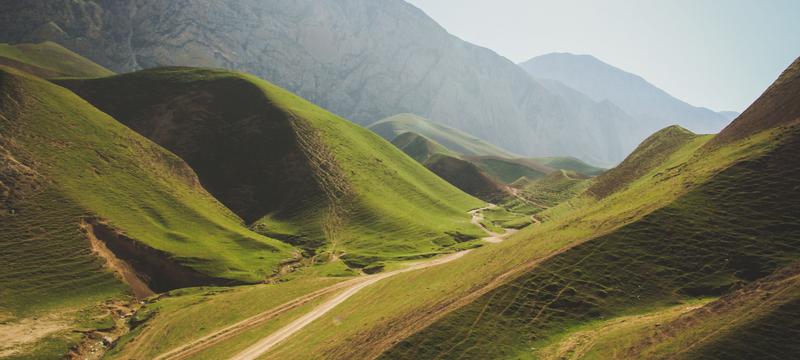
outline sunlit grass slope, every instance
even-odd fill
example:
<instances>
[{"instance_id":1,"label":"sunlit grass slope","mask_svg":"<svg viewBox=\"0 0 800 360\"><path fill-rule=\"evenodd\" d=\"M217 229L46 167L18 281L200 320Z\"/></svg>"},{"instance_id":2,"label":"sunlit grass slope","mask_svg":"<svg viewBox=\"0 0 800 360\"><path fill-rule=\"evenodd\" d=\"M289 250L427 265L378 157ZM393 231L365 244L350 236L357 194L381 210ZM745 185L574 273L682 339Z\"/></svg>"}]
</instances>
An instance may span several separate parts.
<instances>
[{"instance_id":1,"label":"sunlit grass slope","mask_svg":"<svg viewBox=\"0 0 800 360\"><path fill-rule=\"evenodd\" d=\"M727 286L741 281L743 261L734 266L715 268L719 258L702 249L693 239L660 240L655 232L660 226L676 233L700 228L700 236L708 236L707 230L719 231L740 208L746 208L744 215L756 215L744 225L777 223L747 209L750 199L731 209L714 208L708 197L736 194L739 203L744 195L735 190L725 194L713 193L714 186L703 187L719 174L740 164L758 162L787 148L792 125L784 124L708 151L703 148L714 135L696 136L668 155L662 163L641 174L616 192L600 199L590 194L573 198L543 212L541 225L527 227L501 243L477 249L458 260L438 267L397 276L365 289L270 352L267 358L302 359L324 356L329 359L371 358L382 355L395 358L435 358L437 353L444 357L501 358L503 354L534 357L537 350L570 333L573 329L625 315L636 316L657 312L666 315L675 309L674 298L695 305L694 296L674 290L724 291ZM740 245L752 243L738 225L709 244L713 250L725 245L725 254L751 252ZM785 260L773 250L786 240L786 233L776 233L778 238L760 239L753 254L770 267ZM767 193L756 196L756 204L760 206L772 196L781 196L781 189L770 186ZM699 260L712 260L707 280L695 271ZM716 185L723 186L735 177L733 189L738 189L738 181L744 174L727 173ZM680 209L699 203L698 214L714 216L704 220ZM667 267L647 268L657 260L668 265L672 262L684 262L674 269ZM517 287L501 285L533 276L538 280L530 283L512 282ZM797 176L781 180L779 174L765 175L785 185ZM683 260L659 249L673 246ZM621 246L620 233L633 238L630 248L625 240ZM573 292L563 286L564 280L575 288L586 292ZM615 280L633 280L632 284L613 285ZM794 209L789 207L781 216L792 214ZM671 218L677 212L680 216L674 223ZM599 260L590 250L598 250ZM634 271L645 267L640 276ZM663 299L658 292L669 292ZM698 247L697 254L687 249ZM641 250L650 246L655 252ZM744 165L735 171L747 171ZM675 280L686 275L685 282ZM752 178L758 184L763 178ZM655 279L653 283L639 281Z\"/></svg>"},{"instance_id":2,"label":"sunlit grass slope","mask_svg":"<svg viewBox=\"0 0 800 360\"><path fill-rule=\"evenodd\" d=\"M765 276L776 269L800 258L800 206L800 195L794 190L800 170L785 164L800 148L800 134L795 129L783 141L782 145L765 156L736 164L668 206L616 231L573 248L548 260L526 274L484 296L479 300L449 315L439 322L397 346L387 358L421 357L478 358L535 357L537 344L565 329L583 322L618 316L695 297L718 296L739 285Z\"/></svg>"},{"instance_id":3,"label":"sunlit grass slope","mask_svg":"<svg viewBox=\"0 0 800 360\"><path fill-rule=\"evenodd\" d=\"M15 45L5 44L0 44L0 64L19 69L41 77L61 77L65 76L84 77L97 77L113 75L113 72L55 43L49 41L37 44L19 44Z\"/></svg>"},{"instance_id":4,"label":"sunlit grass slope","mask_svg":"<svg viewBox=\"0 0 800 360\"><path fill-rule=\"evenodd\" d=\"M122 286L111 273L103 268L103 261L91 255L89 243L80 226L83 218L98 218L145 248L150 248L166 261L223 282L260 282L274 272L281 261L292 257L292 247L248 230L239 218L208 194L200 185L191 169L180 159L101 112L68 90L45 81L7 68L0 68L0 87L3 95L0 116L0 175L0 258L0 309L21 314L39 309L95 301L121 292Z\"/></svg>"},{"instance_id":5,"label":"sunlit grass slope","mask_svg":"<svg viewBox=\"0 0 800 360\"><path fill-rule=\"evenodd\" d=\"M391 142L394 145L417 161L424 165L436 175L465 192L471 195L488 202L496 202L503 201L509 195L502 185L492 179L474 164L462 159L460 155L451 151L434 141L416 133L408 132L400 135Z\"/></svg>"},{"instance_id":6,"label":"sunlit grass slope","mask_svg":"<svg viewBox=\"0 0 800 360\"><path fill-rule=\"evenodd\" d=\"M385 354L385 358L537 358L539 349L568 334L571 329L612 318L654 311L685 301L723 295L765 276L800 259L800 194L796 191L800 168L788 165L800 149L800 133L795 114L784 121L765 127L754 127L761 132L748 134L719 146L708 148L709 137L683 133L682 129L670 128L651 137L621 165L623 171L610 171L603 176L612 189L564 204L547 212L553 217L552 225L574 232L588 225L601 229L613 222L623 225L609 232L600 232L555 253L513 280L491 291L402 342ZM771 338L763 334L776 334L775 326L764 328L761 320L739 326L724 337L759 342L747 345L754 349L767 349L769 355ZM762 98L796 102L797 94L767 92ZM791 319L784 319L788 335L795 326ZM656 210L641 214L648 206ZM770 117L770 111L763 111L761 116ZM753 327L761 330L738 332ZM601 194L600 202L591 198ZM791 314L781 309L777 314ZM562 210L571 206L572 212Z\"/></svg>"},{"instance_id":7,"label":"sunlit grass slope","mask_svg":"<svg viewBox=\"0 0 800 360\"><path fill-rule=\"evenodd\" d=\"M471 245L458 242L467 238L480 236L479 230L470 224L467 211L483 204L439 178L379 136L256 77L227 71L184 68L163 68L102 79L61 81L100 109L185 159L197 173L202 184L221 201L261 232L297 244L309 252L334 251L352 266L359 267L385 260L414 258Z\"/></svg>"}]
</instances>

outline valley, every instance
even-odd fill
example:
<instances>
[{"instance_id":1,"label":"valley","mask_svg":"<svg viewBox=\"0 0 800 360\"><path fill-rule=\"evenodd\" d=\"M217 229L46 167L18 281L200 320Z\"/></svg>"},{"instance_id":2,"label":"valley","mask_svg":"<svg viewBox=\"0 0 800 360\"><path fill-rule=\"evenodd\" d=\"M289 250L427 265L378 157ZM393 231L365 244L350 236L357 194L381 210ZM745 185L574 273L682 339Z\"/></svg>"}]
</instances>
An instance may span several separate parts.
<instances>
[{"instance_id":1,"label":"valley","mask_svg":"<svg viewBox=\"0 0 800 360\"><path fill-rule=\"evenodd\" d=\"M0 359L157 359L281 359L793 359L800 352L800 198L800 58L796 58L754 102L740 113L693 106L642 78L588 55L550 53L519 63L454 36L410 1L199 1L33 0L22 3L0 2Z\"/></svg>"}]
</instances>

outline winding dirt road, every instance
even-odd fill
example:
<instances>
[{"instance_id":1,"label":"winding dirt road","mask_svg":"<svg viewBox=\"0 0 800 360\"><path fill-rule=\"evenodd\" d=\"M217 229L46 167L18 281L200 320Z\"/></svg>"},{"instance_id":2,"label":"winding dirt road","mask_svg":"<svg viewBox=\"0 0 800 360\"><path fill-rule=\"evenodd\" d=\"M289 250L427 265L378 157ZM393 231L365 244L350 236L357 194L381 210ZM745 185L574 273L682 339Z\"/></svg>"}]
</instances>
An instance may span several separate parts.
<instances>
[{"instance_id":1,"label":"winding dirt road","mask_svg":"<svg viewBox=\"0 0 800 360\"><path fill-rule=\"evenodd\" d=\"M157 360L173 360L186 359L225 340L240 334L245 331L256 327L290 310L294 309L326 295L340 291L336 296L280 329L272 333L230 359L235 360L243 360L256 359L278 344L285 340L363 289L377 282L402 273L433 267L459 259L472 250L465 250L428 261L411 263L406 267L398 270L355 278L350 280L338 283L316 291L244 320L167 352L155 358ZM484 210L496 208L496 205L490 204L488 206L471 211L472 218L471 222L485 231L489 236L482 240L493 243L501 242L508 236L517 231L508 228L505 234L498 234L491 231L481 224Z\"/></svg>"},{"instance_id":2,"label":"winding dirt road","mask_svg":"<svg viewBox=\"0 0 800 360\"><path fill-rule=\"evenodd\" d=\"M471 251L467 250L442 257L430 261L415 263L406 268L390 272L368 276L360 279L360 282L348 288L344 291L313 310L266 337L250 347L231 358L231 360L251 360L256 359L268 351L273 347L291 336L315 320L321 317L338 305L368 286L387 278L403 273L435 266L440 265L458 259Z\"/></svg>"}]
</instances>

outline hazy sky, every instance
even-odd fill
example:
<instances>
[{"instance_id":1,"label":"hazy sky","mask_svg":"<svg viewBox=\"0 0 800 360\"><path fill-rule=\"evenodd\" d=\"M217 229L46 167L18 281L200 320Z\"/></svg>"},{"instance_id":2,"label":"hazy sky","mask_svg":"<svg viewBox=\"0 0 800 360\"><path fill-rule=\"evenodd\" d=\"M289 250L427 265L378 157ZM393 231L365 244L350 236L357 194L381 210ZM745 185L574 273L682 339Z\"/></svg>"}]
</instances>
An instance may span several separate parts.
<instances>
[{"instance_id":1,"label":"hazy sky","mask_svg":"<svg viewBox=\"0 0 800 360\"><path fill-rule=\"evenodd\" d=\"M467 41L487 47L516 62L520 62L535 56L552 52L567 52L593 55L610 64L638 75L675 96L694 105L720 110L743 111L800 53L800 0L406 0L423 10L451 33Z\"/></svg>"}]
</instances>

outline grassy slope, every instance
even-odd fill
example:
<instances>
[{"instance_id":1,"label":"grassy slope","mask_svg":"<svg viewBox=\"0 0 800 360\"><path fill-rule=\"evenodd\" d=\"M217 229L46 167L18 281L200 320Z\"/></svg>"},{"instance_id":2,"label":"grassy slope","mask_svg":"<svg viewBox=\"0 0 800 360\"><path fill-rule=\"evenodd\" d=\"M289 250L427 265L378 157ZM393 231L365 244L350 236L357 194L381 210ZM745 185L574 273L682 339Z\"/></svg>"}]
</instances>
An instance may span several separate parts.
<instances>
[{"instance_id":1,"label":"grassy slope","mask_svg":"<svg viewBox=\"0 0 800 360\"><path fill-rule=\"evenodd\" d=\"M592 197L572 200L547 211L550 220L541 225L526 228L502 243L480 248L456 261L436 268L398 276L366 289L335 309L317 323L312 324L273 352L273 358L298 359L324 354L329 358L357 358L378 355L395 342L429 324L443 313L472 300L484 292L531 268L563 249L579 244L630 223L663 206L735 161L762 153L767 147L769 135L751 138L737 147L724 148L710 156L692 160L699 163L680 177L661 177L656 187L650 177L630 186L619 194L599 201ZM676 153L661 167L653 171L650 176L689 161L693 152L711 138L703 137L687 145L685 149ZM325 325L333 319L346 319L333 334Z\"/></svg>"},{"instance_id":2,"label":"grassy slope","mask_svg":"<svg viewBox=\"0 0 800 360\"><path fill-rule=\"evenodd\" d=\"M620 358L629 357L696 359L791 358L800 352L800 344L795 340L800 333L800 262L779 270L774 274L712 302L679 318L628 336L628 341L616 357ZM600 350L597 355L609 357L608 352Z\"/></svg>"},{"instance_id":3,"label":"grassy slope","mask_svg":"<svg viewBox=\"0 0 800 360\"><path fill-rule=\"evenodd\" d=\"M434 123L424 118L411 114L400 114L379 121L367 127L385 139L391 141L396 137L407 132L413 132L429 138L451 150L458 153L470 156L496 156L510 158L519 157L511 153L485 141L474 137L456 129Z\"/></svg>"},{"instance_id":4,"label":"grassy slope","mask_svg":"<svg viewBox=\"0 0 800 360\"><path fill-rule=\"evenodd\" d=\"M693 138L678 147L665 150L672 159L689 149L689 161L676 163L669 159L665 165L647 164L649 174L629 182L628 190L650 186L666 193L679 190L666 184L695 171L707 171L707 167L717 165L706 158L730 151L738 152L733 164L707 181L682 181L677 184L695 188L674 202L608 234L579 245L544 262L533 270L486 295L405 341L386 354L387 358L417 357L468 358L534 358L538 347L565 329L585 322L645 311L696 297L717 296L740 284L760 278L800 257L800 247L795 240L800 233L800 198L793 179L800 177L800 168L785 166L800 148L800 130L787 127L772 130L749 139L774 147L766 154L757 157L764 145L756 146L754 154L741 142L711 153L697 150L708 138Z\"/></svg>"},{"instance_id":5,"label":"grassy slope","mask_svg":"<svg viewBox=\"0 0 800 360\"><path fill-rule=\"evenodd\" d=\"M576 158L570 157L545 157L543 158L534 158L533 160L550 167L557 169L572 171L589 176L596 176L601 174L607 170L605 169L596 167L588 164Z\"/></svg>"},{"instance_id":6,"label":"grassy slope","mask_svg":"<svg viewBox=\"0 0 800 360\"><path fill-rule=\"evenodd\" d=\"M438 178L390 144L371 132L336 116L286 91L253 76L223 71L181 68L151 70L104 79L64 81L68 85L102 109L180 155L195 169L204 185L224 203L234 210L251 209L245 219L256 220L256 228L267 233L277 233L303 246L317 247L346 254L344 259L354 266L361 266L387 259L402 259L446 251L455 246L465 246L446 233L460 232L480 236L479 231L469 224L468 211L482 203ZM264 199L247 208L236 206L241 199ZM224 179L215 179L221 173L237 175ZM240 188L250 189L243 194L230 192ZM166 108L171 110L166 119L163 115ZM202 133L213 128L207 138ZM305 181L298 186L290 181ZM269 198L277 193L283 198Z\"/></svg>"},{"instance_id":7,"label":"grassy slope","mask_svg":"<svg viewBox=\"0 0 800 360\"><path fill-rule=\"evenodd\" d=\"M699 136L679 126L675 125L664 129L650 136L628 157L618 166L601 175L591 187L589 192L601 198L609 195L623 188L627 185L663 162L669 155L678 150L687 143Z\"/></svg>"},{"instance_id":8,"label":"grassy slope","mask_svg":"<svg viewBox=\"0 0 800 360\"><path fill-rule=\"evenodd\" d=\"M531 160L525 159L514 159L489 156L471 157L465 157L465 159L475 164L495 180L505 184L510 184L524 177L531 179L538 179L556 170L554 169L537 163Z\"/></svg>"},{"instance_id":9,"label":"grassy slope","mask_svg":"<svg viewBox=\"0 0 800 360\"><path fill-rule=\"evenodd\" d=\"M458 157L459 155L449 150L442 145L421 135L411 132L407 132L399 135L391 141L393 145L394 145L417 161L424 164L433 156L437 154L441 154L451 156Z\"/></svg>"},{"instance_id":10,"label":"grassy slope","mask_svg":"<svg viewBox=\"0 0 800 360\"><path fill-rule=\"evenodd\" d=\"M459 154L454 153L443 146L419 134L408 132L400 135L393 140L393 144L411 157L424 165L435 174L468 194L489 202L495 202L504 200L508 195L501 185L491 178L475 165L461 158Z\"/></svg>"},{"instance_id":11,"label":"grassy slope","mask_svg":"<svg viewBox=\"0 0 800 360\"><path fill-rule=\"evenodd\" d=\"M6 311L23 314L42 309L94 301L120 291L120 285L90 253L88 242L79 227L80 217L89 215L102 217L133 239L171 254L176 261L208 275L256 283L275 270L279 262L291 256L289 246L247 230L239 219L217 202L199 186L193 173L180 159L135 133L65 89L3 67L0 77L4 95L1 121L4 171L5 194L0 225L3 265L0 292L0 306ZM18 163L26 164L34 174L31 181L19 181L12 168Z\"/></svg>"},{"instance_id":12,"label":"grassy slope","mask_svg":"<svg viewBox=\"0 0 800 360\"><path fill-rule=\"evenodd\" d=\"M14 45L0 44L0 64L16 68L43 77L61 77L65 76L84 77L99 77L113 75L111 71L53 42L45 42L37 44L20 44Z\"/></svg>"},{"instance_id":13,"label":"grassy slope","mask_svg":"<svg viewBox=\"0 0 800 360\"><path fill-rule=\"evenodd\" d=\"M754 280L800 257L800 247L795 240L800 234L799 208L800 200L791 179L799 178L800 170L785 166L787 160L800 149L800 134L795 130L782 146L766 156L734 165L668 206L614 232L578 246L543 263L534 270L495 290L396 347L386 358L421 357L465 358L534 357L537 344L567 328L583 322L624 315L695 297L716 296L741 283Z\"/></svg>"}]
</instances>

